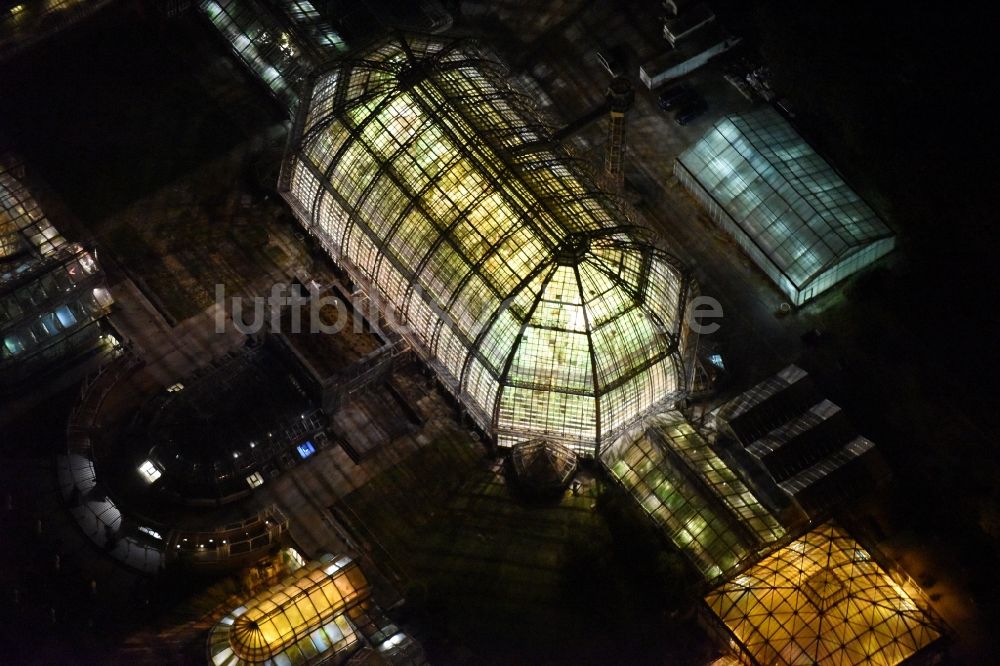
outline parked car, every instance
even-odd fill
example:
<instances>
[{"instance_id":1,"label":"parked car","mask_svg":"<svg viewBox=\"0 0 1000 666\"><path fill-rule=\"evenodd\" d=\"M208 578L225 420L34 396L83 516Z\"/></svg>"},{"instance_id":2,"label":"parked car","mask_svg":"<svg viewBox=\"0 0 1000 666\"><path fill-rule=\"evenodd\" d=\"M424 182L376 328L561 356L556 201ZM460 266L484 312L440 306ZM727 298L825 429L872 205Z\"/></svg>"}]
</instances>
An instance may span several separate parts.
<instances>
[{"instance_id":1,"label":"parked car","mask_svg":"<svg viewBox=\"0 0 1000 666\"><path fill-rule=\"evenodd\" d=\"M658 100L659 108L664 111L668 111L684 104L696 96L695 91L689 86L685 84L681 84L670 88L659 95Z\"/></svg>"},{"instance_id":2,"label":"parked car","mask_svg":"<svg viewBox=\"0 0 1000 666\"><path fill-rule=\"evenodd\" d=\"M627 53L623 47L617 47L609 49L602 49L596 53L598 61L605 70L613 77L625 76L628 62Z\"/></svg>"},{"instance_id":3,"label":"parked car","mask_svg":"<svg viewBox=\"0 0 1000 666\"><path fill-rule=\"evenodd\" d=\"M675 115L675 122L679 125L683 126L688 124L706 112L708 108L707 102L702 97L696 97L679 108Z\"/></svg>"}]
</instances>

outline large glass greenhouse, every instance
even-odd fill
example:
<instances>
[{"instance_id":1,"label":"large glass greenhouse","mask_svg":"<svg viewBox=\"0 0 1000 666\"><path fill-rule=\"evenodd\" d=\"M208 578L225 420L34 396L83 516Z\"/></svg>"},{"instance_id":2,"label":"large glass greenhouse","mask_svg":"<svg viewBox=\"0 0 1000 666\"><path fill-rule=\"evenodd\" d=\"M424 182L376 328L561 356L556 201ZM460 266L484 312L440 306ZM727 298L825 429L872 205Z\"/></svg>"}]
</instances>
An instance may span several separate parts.
<instances>
[{"instance_id":1,"label":"large glass greenhouse","mask_svg":"<svg viewBox=\"0 0 1000 666\"><path fill-rule=\"evenodd\" d=\"M530 103L507 84L503 67L476 46L464 41L445 42L411 38L378 44L318 77L301 106L280 186L299 219L370 298L376 302L477 421L503 447L539 437L567 446L582 455L594 456L643 415L676 399L683 389L681 318L689 293L688 278L675 259L642 238L618 201L596 188L588 168L555 144Z\"/></svg>"},{"instance_id":2,"label":"large glass greenhouse","mask_svg":"<svg viewBox=\"0 0 1000 666\"><path fill-rule=\"evenodd\" d=\"M715 221L732 236L763 271L785 292L796 306L802 304L891 251L896 241L890 229L823 158L819 156L777 112L767 106L751 113L724 117L700 140L677 158L674 170L680 181L701 201Z\"/></svg>"},{"instance_id":3,"label":"large glass greenhouse","mask_svg":"<svg viewBox=\"0 0 1000 666\"><path fill-rule=\"evenodd\" d=\"M867 664L887 666L898 664L942 636L945 628L932 614L918 587L901 576L889 574L864 548L837 525L829 522L787 545L710 593L705 600L738 645L743 658L753 664Z\"/></svg>"}]
</instances>

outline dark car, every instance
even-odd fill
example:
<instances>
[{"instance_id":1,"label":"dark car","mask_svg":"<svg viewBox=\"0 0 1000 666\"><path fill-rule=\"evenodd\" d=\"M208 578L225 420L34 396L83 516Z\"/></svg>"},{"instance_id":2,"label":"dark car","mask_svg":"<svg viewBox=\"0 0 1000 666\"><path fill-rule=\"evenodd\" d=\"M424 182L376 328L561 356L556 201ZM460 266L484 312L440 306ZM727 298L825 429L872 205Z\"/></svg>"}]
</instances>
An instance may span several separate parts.
<instances>
[{"instance_id":1,"label":"dark car","mask_svg":"<svg viewBox=\"0 0 1000 666\"><path fill-rule=\"evenodd\" d=\"M658 97L658 105L661 110L668 111L682 105L695 97L695 92L690 86L682 84L668 89Z\"/></svg>"},{"instance_id":2,"label":"dark car","mask_svg":"<svg viewBox=\"0 0 1000 666\"><path fill-rule=\"evenodd\" d=\"M675 122L679 125L687 125L707 111L708 107L707 103L702 97L698 97L688 102L678 109L675 116Z\"/></svg>"}]
</instances>

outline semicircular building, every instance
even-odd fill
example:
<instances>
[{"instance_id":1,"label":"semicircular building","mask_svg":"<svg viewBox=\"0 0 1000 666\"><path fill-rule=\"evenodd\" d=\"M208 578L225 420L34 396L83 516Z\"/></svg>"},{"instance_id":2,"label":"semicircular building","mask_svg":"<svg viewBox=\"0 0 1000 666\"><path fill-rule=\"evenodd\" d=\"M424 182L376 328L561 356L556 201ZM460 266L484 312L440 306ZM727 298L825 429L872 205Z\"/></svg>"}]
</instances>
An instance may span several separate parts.
<instances>
[{"instance_id":1,"label":"semicircular building","mask_svg":"<svg viewBox=\"0 0 1000 666\"><path fill-rule=\"evenodd\" d=\"M597 188L588 167L554 142L531 103L507 83L502 65L469 41L442 42L415 37L383 42L340 61L312 80L296 120L279 187L302 223L388 317L500 447L539 437L558 442L585 456L597 455L643 415L675 401L684 391L682 316L691 288L680 262L645 239L617 200Z\"/></svg>"}]
</instances>

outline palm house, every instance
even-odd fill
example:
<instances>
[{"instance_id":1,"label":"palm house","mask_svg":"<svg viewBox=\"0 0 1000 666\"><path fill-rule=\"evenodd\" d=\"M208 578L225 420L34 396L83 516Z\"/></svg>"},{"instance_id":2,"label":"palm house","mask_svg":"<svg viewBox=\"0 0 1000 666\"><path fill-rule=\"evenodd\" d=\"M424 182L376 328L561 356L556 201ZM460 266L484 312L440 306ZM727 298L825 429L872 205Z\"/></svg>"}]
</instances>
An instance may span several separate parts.
<instances>
[{"instance_id":1,"label":"palm house","mask_svg":"<svg viewBox=\"0 0 1000 666\"><path fill-rule=\"evenodd\" d=\"M296 119L279 186L298 218L454 394L477 424L502 447L541 438L585 456L595 456L643 416L672 403L684 392L682 315L692 287L678 261L643 237L620 202L596 187L590 168L558 145L530 102L507 83L504 69L491 55L468 42L403 37L362 50L312 80Z\"/></svg>"}]
</instances>

